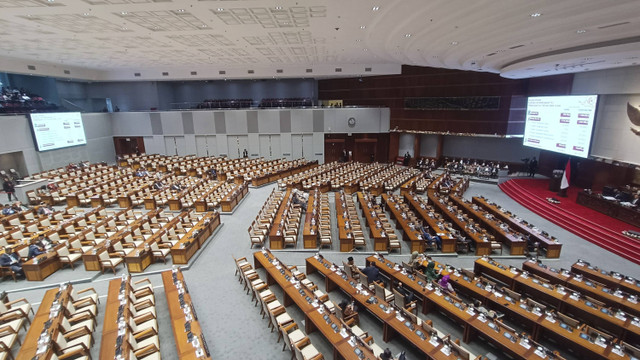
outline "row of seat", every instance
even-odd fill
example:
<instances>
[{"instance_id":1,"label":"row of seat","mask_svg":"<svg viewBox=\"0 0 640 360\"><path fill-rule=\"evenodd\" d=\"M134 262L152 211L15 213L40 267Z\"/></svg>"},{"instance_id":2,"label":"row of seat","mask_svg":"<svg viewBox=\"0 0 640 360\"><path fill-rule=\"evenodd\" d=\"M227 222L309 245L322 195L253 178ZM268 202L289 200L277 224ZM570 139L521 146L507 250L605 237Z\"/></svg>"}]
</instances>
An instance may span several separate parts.
<instances>
[{"instance_id":1,"label":"row of seat","mask_svg":"<svg viewBox=\"0 0 640 360\"><path fill-rule=\"evenodd\" d=\"M286 177L278 180L278 185L279 189L284 191L289 187L293 187L307 191L313 188L322 186L330 181L330 176L326 173L346 165L344 163L332 162L330 163L326 163L298 173Z\"/></svg>"},{"instance_id":2,"label":"row of seat","mask_svg":"<svg viewBox=\"0 0 640 360\"><path fill-rule=\"evenodd\" d=\"M383 208L376 204L376 200L374 196L367 192L358 192L357 195L359 200L358 202L361 208L363 216L367 221L366 223L370 230L370 233L373 233L373 228L380 232L381 237L386 239L386 250L391 251L397 248L400 253L401 249L401 244L399 239L395 232L394 227L387 217ZM380 249L375 249L375 243L374 245L374 249L380 252Z\"/></svg>"},{"instance_id":3,"label":"row of seat","mask_svg":"<svg viewBox=\"0 0 640 360\"><path fill-rule=\"evenodd\" d=\"M259 275L246 258L235 259L236 273L239 278L239 282L244 285L245 290L252 295L252 301L255 301L256 306L260 305L262 318L268 316L268 324L271 331L278 331L278 342L283 338L283 351L287 348L292 352L291 359L304 360L317 360L324 359L323 355L311 344L310 340L299 327L288 313L285 308L277 299L275 295L269 288L268 284L261 280ZM307 278L307 285L314 286ZM325 293L321 295L328 298Z\"/></svg>"},{"instance_id":4,"label":"row of seat","mask_svg":"<svg viewBox=\"0 0 640 360\"><path fill-rule=\"evenodd\" d=\"M252 223L248 230L251 242L251 247L256 245L260 246L264 245L271 228L277 212L284 197L285 193L277 191L274 188L258 213L255 220Z\"/></svg>"}]
</instances>

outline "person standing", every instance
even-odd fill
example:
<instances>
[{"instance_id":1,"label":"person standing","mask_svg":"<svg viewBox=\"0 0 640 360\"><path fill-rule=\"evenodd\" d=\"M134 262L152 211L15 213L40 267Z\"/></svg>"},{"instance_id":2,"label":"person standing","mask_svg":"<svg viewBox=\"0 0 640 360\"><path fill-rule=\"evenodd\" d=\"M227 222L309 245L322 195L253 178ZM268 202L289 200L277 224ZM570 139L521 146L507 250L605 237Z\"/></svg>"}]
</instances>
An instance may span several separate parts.
<instances>
[{"instance_id":1,"label":"person standing","mask_svg":"<svg viewBox=\"0 0 640 360\"><path fill-rule=\"evenodd\" d=\"M17 198L15 195L15 189L14 184L9 180L10 179L5 177L4 179L3 186L3 191L7 192L8 197L8 201L12 201L12 194L17 201Z\"/></svg>"},{"instance_id":2,"label":"person standing","mask_svg":"<svg viewBox=\"0 0 640 360\"><path fill-rule=\"evenodd\" d=\"M537 170L538 162L534 156L530 161L529 164L529 175L530 177L534 177Z\"/></svg>"}]
</instances>

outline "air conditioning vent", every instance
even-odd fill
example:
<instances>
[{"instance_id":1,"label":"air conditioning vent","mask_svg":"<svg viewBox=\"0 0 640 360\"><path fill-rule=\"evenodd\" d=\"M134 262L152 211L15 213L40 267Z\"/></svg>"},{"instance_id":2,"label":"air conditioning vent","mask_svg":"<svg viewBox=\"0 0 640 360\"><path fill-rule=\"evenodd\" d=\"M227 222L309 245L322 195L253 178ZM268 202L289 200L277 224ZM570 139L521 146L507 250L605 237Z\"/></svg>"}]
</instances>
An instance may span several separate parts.
<instances>
[{"instance_id":1,"label":"air conditioning vent","mask_svg":"<svg viewBox=\"0 0 640 360\"><path fill-rule=\"evenodd\" d=\"M193 76L197 75L197 72L196 71L192 71L189 73Z\"/></svg>"},{"instance_id":2,"label":"air conditioning vent","mask_svg":"<svg viewBox=\"0 0 640 360\"><path fill-rule=\"evenodd\" d=\"M220 72L219 70L219 74L222 75L226 74L226 71L221 70Z\"/></svg>"},{"instance_id":3,"label":"air conditioning vent","mask_svg":"<svg viewBox=\"0 0 640 360\"><path fill-rule=\"evenodd\" d=\"M134 77L140 77L141 75L141 73L134 73Z\"/></svg>"},{"instance_id":4,"label":"air conditioning vent","mask_svg":"<svg viewBox=\"0 0 640 360\"><path fill-rule=\"evenodd\" d=\"M27 65L28 70L36 70L36 67L33 65Z\"/></svg>"}]
</instances>

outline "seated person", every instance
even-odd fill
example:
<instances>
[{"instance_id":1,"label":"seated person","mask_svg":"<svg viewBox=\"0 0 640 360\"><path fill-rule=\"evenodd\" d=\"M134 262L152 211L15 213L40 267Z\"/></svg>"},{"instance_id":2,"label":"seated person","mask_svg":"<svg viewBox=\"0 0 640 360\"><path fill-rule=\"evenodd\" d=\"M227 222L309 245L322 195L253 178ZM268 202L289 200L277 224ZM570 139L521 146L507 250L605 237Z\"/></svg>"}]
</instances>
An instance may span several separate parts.
<instances>
[{"instance_id":1,"label":"seated person","mask_svg":"<svg viewBox=\"0 0 640 360\"><path fill-rule=\"evenodd\" d=\"M438 280L439 276L439 274L435 269L435 262L433 261L429 261L424 272L426 277L428 281L434 281Z\"/></svg>"},{"instance_id":2,"label":"seated person","mask_svg":"<svg viewBox=\"0 0 640 360\"><path fill-rule=\"evenodd\" d=\"M0 266L9 267L15 274L20 276L24 276L24 272L22 268L20 256L14 252L12 247L4 247L5 253L0 256Z\"/></svg>"},{"instance_id":3,"label":"seated person","mask_svg":"<svg viewBox=\"0 0 640 360\"><path fill-rule=\"evenodd\" d=\"M170 189L176 191L181 191L182 189L181 185L180 184L176 182L171 185Z\"/></svg>"},{"instance_id":4,"label":"seated person","mask_svg":"<svg viewBox=\"0 0 640 360\"><path fill-rule=\"evenodd\" d=\"M163 185L162 181L156 181L153 186L154 186L154 189L159 190L163 189L164 187L164 183Z\"/></svg>"},{"instance_id":5,"label":"seated person","mask_svg":"<svg viewBox=\"0 0 640 360\"><path fill-rule=\"evenodd\" d=\"M414 293L405 287L404 286L402 282L398 282L396 286L396 291L405 297L405 304L407 304L415 300L415 296Z\"/></svg>"},{"instance_id":6,"label":"seated person","mask_svg":"<svg viewBox=\"0 0 640 360\"><path fill-rule=\"evenodd\" d=\"M43 234L40 234L38 239L37 242L38 246L39 246L45 250L47 250L47 251L52 248L53 244L50 239L46 238Z\"/></svg>"},{"instance_id":7,"label":"seated person","mask_svg":"<svg viewBox=\"0 0 640 360\"><path fill-rule=\"evenodd\" d=\"M350 256L347 260L347 265L349 266L354 277L354 278L358 278L359 276L359 275L356 270L358 270L357 266L355 265L354 258Z\"/></svg>"},{"instance_id":8,"label":"seated person","mask_svg":"<svg viewBox=\"0 0 640 360\"><path fill-rule=\"evenodd\" d=\"M356 324L359 323L359 318L357 309L354 303L354 302L349 303L348 300L344 299L338 305L339 308L342 312L343 318L345 322L351 319L354 319Z\"/></svg>"},{"instance_id":9,"label":"seated person","mask_svg":"<svg viewBox=\"0 0 640 360\"><path fill-rule=\"evenodd\" d=\"M455 291L452 286L449 282L449 275L444 275L440 281L438 283L442 289L443 290L448 293L455 296L456 295Z\"/></svg>"},{"instance_id":10,"label":"seated person","mask_svg":"<svg viewBox=\"0 0 640 360\"><path fill-rule=\"evenodd\" d=\"M16 213L16 212L9 204L5 204L5 205L2 211L2 215L11 215Z\"/></svg>"},{"instance_id":11,"label":"seated person","mask_svg":"<svg viewBox=\"0 0 640 360\"><path fill-rule=\"evenodd\" d=\"M41 247L38 242L34 241L33 240L29 246L28 258L31 259L37 256L45 253L44 248Z\"/></svg>"},{"instance_id":12,"label":"seated person","mask_svg":"<svg viewBox=\"0 0 640 360\"><path fill-rule=\"evenodd\" d=\"M411 255L411 256L410 260L408 264L414 269L418 269L421 265L422 264L422 260L417 251L413 251Z\"/></svg>"},{"instance_id":13,"label":"seated person","mask_svg":"<svg viewBox=\"0 0 640 360\"><path fill-rule=\"evenodd\" d=\"M15 212L20 212L26 210L30 209L29 208L23 205L20 201L16 201L12 206Z\"/></svg>"},{"instance_id":14,"label":"seated person","mask_svg":"<svg viewBox=\"0 0 640 360\"><path fill-rule=\"evenodd\" d=\"M52 215L55 211L53 207L52 206L48 206L46 203L42 202L41 202L37 212L38 215Z\"/></svg>"},{"instance_id":15,"label":"seated person","mask_svg":"<svg viewBox=\"0 0 640 360\"><path fill-rule=\"evenodd\" d=\"M442 249L442 241L440 237L436 235L437 236L432 236L429 232L425 227L422 227L421 230L423 238L430 246L435 242L437 249L440 250Z\"/></svg>"},{"instance_id":16,"label":"seated person","mask_svg":"<svg viewBox=\"0 0 640 360\"><path fill-rule=\"evenodd\" d=\"M379 269L370 263L369 265L361 270L367 277L369 283L374 282L380 281L379 273L380 273Z\"/></svg>"},{"instance_id":17,"label":"seated person","mask_svg":"<svg viewBox=\"0 0 640 360\"><path fill-rule=\"evenodd\" d=\"M211 168L209 171L210 175L214 178L218 177L217 176L217 172L215 168Z\"/></svg>"}]
</instances>

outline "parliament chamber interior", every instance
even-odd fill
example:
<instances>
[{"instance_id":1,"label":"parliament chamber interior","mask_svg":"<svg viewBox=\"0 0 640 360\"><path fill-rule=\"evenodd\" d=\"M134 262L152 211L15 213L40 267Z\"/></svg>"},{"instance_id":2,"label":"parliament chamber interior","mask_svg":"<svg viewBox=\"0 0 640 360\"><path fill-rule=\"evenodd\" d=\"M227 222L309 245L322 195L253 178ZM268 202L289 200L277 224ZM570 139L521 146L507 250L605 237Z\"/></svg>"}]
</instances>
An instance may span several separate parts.
<instances>
[{"instance_id":1,"label":"parliament chamber interior","mask_svg":"<svg viewBox=\"0 0 640 360\"><path fill-rule=\"evenodd\" d=\"M416 0L330 2L305 0L293 3L268 0L175 2L166 1L1 0L0 68L0 360L145 359L463 359L640 359L640 127L639 6L630 0L607 4L594 0L547 1L503 4L484 0L473 4L424 2Z\"/></svg>"}]
</instances>

